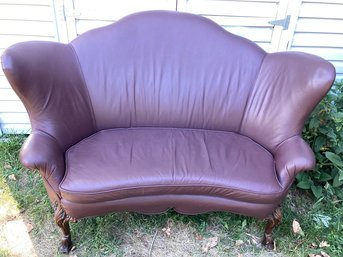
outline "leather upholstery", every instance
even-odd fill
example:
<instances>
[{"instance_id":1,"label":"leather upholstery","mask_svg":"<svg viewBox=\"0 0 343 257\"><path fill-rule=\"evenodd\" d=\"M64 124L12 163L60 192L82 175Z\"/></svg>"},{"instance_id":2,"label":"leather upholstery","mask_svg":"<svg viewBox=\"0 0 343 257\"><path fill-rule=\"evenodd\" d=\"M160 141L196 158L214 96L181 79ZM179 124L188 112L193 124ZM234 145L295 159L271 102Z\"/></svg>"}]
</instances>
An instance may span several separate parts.
<instances>
[{"instance_id":1,"label":"leather upholstery","mask_svg":"<svg viewBox=\"0 0 343 257\"><path fill-rule=\"evenodd\" d=\"M99 202L146 195L183 194L219 196L229 199L260 203L273 203L280 200L283 195L283 189L279 183L276 175L273 155L249 138L230 132L204 130L156 128L133 128L131 129L113 129L98 132L70 148L66 155L66 174L60 186L60 190L63 198L72 202L85 203Z\"/></svg>"},{"instance_id":2,"label":"leather upholstery","mask_svg":"<svg viewBox=\"0 0 343 257\"><path fill-rule=\"evenodd\" d=\"M147 12L143 14L131 15L109 26L87 32L70 43L77 54L90 96L98 130L116 127L140 127L145 126L174 127L209 129L238 132L244 113L244 108L259 71L261 64L266 53L255 44L243 38L228 33L218 25L204 18L189 14L169 12Z\"/></svg>"},{"instance_id":3,"label":"leather upholstery","mask_svg":"<svg viewBox=\"0 0 343 257\"><path fill-rule=\"evenodd\" d=\"M241 124L240 133L250 137L257 142L261 144L271 151L274 152L278 145L293 136L301 134L305 120L313 109L326 94L332 83L335 76L335 70L331 64L316 56L297 52L283 52L279 53L273 53L266 56L260 70L260 72L245 108L245 112Z\"/></svg>"},{"instance_id":4,"label":"leather upholstery","mask_svg":"<svg viewBox=\"0 0 343 257\"><path fill-rule=\"evenodd\" d=\"M91 203L77 203L62 199L62 204L67 213L76 219L80 219L87 216L92 216L103 215L112 212L130 211L148 214L155 214L162 213L171 208L180 213L192 215L213 211L226 211L249 216L253 216L264 219L274 211L278 204L264 204L247 202L241 201L229 200L225 198L205 195L145 195L147 196L133 197L123 199Z\"/></svg>"},{"instance_id":5,"label":"leather upholstery","mask_svg":"<svg viewBox=\"0 0 343 257\"><path fill-rule=\"evenodd\" d=\"M249 40L233 35L205 18L189 14L163 11L150 11L131 15L112 25L87 32L68 44L41 42L29 42L17 44L7 49L2 58L3 69L12 86L27 108L32 126L32 133L22 148L20 159L26 167L40 169L51 201L61 201L68 214L78 218L114 211L158 212L171 208L187 213L220 210L226 210L257 217L264 217L281 202L298 171L313 169L315 156L300 136L306 118L330 88L335 78L333 65L318 57L304 53L290 52L268 54Z\"/></svg>"},{"instance_id":6,"label":"leather upholstery","mask_svg":"<svg viewBox=\"0 0 343 257\"><path fill-rule=\"evenodd\" d=\"M72 145L95 132L95 123L87 91L73 50L70 46L52 42L45 42L31 41L17 44L7 49L1 58L3 70L12 87L24 104L28 112L32 128L32 133L22 148L20 160L26 167L39 169L43 175L45 183L50 185L49 196L53 195L54 202L60 195L58 187L65 173L64 152Z\"/></svg>"}]
</instances>

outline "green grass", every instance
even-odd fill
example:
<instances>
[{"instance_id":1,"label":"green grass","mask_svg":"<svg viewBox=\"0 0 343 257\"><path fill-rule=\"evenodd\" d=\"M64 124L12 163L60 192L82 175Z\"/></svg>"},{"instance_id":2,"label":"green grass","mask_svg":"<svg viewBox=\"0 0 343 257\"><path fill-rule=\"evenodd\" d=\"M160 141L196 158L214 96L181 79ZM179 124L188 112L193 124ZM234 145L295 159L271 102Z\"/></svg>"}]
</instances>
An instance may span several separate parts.
<instances>
[{"instance_id":1,"label":"green grass","mask_svg":"<svg viewBox=\"0 0 343 257\"><path fill-rule=\"evenodd\" d=\"M0 249L0 257L9 257L10 256L10 252L8 250Z\"/></svg>"},{"instance_id":2,"label":"green grass","mask_svg":"<svg viewBox=\"0 0 343 257\"><path fill-rule=\"evenodd\" d=\"M163 214L150 216L133 213L115 213L100 217L87 218L71 225L73 240L77 247L75 254L79 256L146 256L152 244L154 235L157 234L154 250L158 257L158 251L163 252L164 247L170 247L165 250L165 256L181 256L181 253L186 253L190 256L236 256L241 253L245 256L306 256L324 251L332 257L337 256L343 256L343 233L342 226L343 208L342 202L326 197L316 202L309 193L292 188L289 195L283 203L283 222L274 232L277 249L272 253L267 253L260 245L260 241L264 227L264 222L253 218L221 212L211 213L192 216L182 215L171 210ZM7 136L1 138L0 147L0 200L2 204L12 205L19 209L25 220L33 224L34 229L30 234L36 250L40 256L59 256L56 251L59 238L59 233L53 222L53 212L39 173L30 171L22 167L17 158L19 149L25 138L24 136ZM202 252L201 247L209 237L219 237L218 245L206 254ZM292 223L294 219L298 220L305 235L295 235L292 231ZM330 246L325 248L311 247L313 243L318 245L325 240ZM0 256L11 256L10 251L0 248ZM171 235L167 235L162 229L171 228ZM242 240L244 244L238 245L236 240ZM11 175L15 176L16 180L10 180ZM11 216L9 207L7 216Z\"/></svg>"}]
</instances>

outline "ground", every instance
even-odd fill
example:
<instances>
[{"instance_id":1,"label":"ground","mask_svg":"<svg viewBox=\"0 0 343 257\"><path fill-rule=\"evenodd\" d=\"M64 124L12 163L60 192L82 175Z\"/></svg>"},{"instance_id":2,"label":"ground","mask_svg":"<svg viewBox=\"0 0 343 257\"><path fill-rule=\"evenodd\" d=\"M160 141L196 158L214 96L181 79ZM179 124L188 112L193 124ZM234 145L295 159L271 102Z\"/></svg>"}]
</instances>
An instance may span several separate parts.
<instances>
[{"instance_id":1,"label":"ground","mask_svg":"<svg viewBox=\"0 0 343 257\"><path fill-rule=\"evenodd\" d=\"M342 202L334 199L316 199L306 191L301 191L293 187L282 205L283 211L283 222L275 231L275 249L271 251L264 250L260 243L265 223L257 219L223 212L210 213L192 216L182 215L171 210L163 214L150 216L133 213L115 213L100 217L87 218L71 225L72 236L76 247L70 255L74 257L119 256L154 256L158 257L191 256L226 256L243 257L262 256L271 257L292 256L339 257L343 256L343 240L342 221L343 213ZM19 256L27 257L36 256L42 257L61 256L56 252L60 234L53 221L53 212L39 173L25 169L20 164L17 157L19 148L25 138L20 136L0 141L0 257Z\"/></svg>"}]
</instances>

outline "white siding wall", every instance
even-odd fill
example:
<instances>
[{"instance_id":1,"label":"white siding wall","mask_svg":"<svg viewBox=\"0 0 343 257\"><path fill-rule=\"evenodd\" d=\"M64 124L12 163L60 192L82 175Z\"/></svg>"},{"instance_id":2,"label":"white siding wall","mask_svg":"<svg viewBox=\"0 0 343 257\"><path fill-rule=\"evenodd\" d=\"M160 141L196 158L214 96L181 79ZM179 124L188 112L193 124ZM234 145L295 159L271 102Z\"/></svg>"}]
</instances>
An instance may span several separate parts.
<instances>
[{"instance_id":1,"label":"white siding wall","mask_svg":"<svg viewBox=\"0 0 343 257\"><path fill-rule=\"evenodd\" d=\"M72 17L67 17L74 20L74 25L69 26L69 41L78 35L90 29L110 24L128 14L139 11L158 9L159 10L174 10L193 13L201 15L211 19L219 24L229 31L250 39L258 44L267 51L271 49L271 44L274 28L268 22L275 19L279 16L283 19L282 12L280 15L280 10L286 8L280 8L280 2L285 3L289 0L251 0L247 1L237 0L128 0L124 1L120 0L100 0L96 1L88 0L74 0L74 5L69 7L75 10L68 10L67 13L74 13Z\"/></svg>"},{"instance_id":2,"label":"white siding wall","mask_svg":"<svg viewBox=\"0 0 343 257\"><path fill-rule=\"evenodd\" d=\"M46 40L51 41L55 40L55 32L56 30L53 18L53 12L50 6L50 0L0 0L0 56L7 47L17 42L33 40ZM19 133L28 133L30 130L29 118L23 105L11 88L4 75L2 69L0 69L0 123L2 132L6 133L10 133L14 132Z\"/></svg>"},{"instance_id":3,"label":"white siding wall","mask_svg":"<svg viewBox=\"0 0 343 257\"><path fill-rule=\"evenodd\" d=\"M201 15L206 17L214 21L222 26L230 32L247 38L255 42L268 52L270 49L274 27L267 22L277 19L280 0L252 0L248 1L232 0L183 0L178 1L178 11L183 11Z\"/></svg>"},{"instance_id":4,"label":"white siding wall","mask_svg":"<svg viewBox=\"0 0 343 257\"><path fill-rule=\"evenodd\" d=\"M76 36L86 31L100 26L104 26L114 22L125 16L135 12L150 10L176 10L176 0L107 0L99 0L95 1L91 0L74 0L75 16L75 26ZM71 28L72 31L75 28Z\"/></svg>"},{"instance_id":5,"label":"white siding wall","mask_svg":"<svg viewBox=\"0 0 343 257\"><path fill-rule=\"evenodd\" d=\"M302 51L318 55L330 61L336 67L337 75L337 79L343 79L343 0L310 0L312 1L304 0L301 5L299 16L296 27L290 50Z\"/></svg>"},{"instance_id":6,"label":"white siding wall","mask_svg":"<svg viewBox=\"0 0 343 257\"><path fill-rule=\"evenodd\" d=\"M139 11L156 9L175 10L199 14L209 18L221 25L230 32L240 35L254 41L267 51L286 50L294 50L307 52L318 55L332 62L336 67L338 79L343 79L343 0L206 0L71 0L0 0L0 56L5 48L17 42L32 40L43 40L68 42L80 34L90 29L109 24L128 14ZM11 88L0 68L0 127L2 132L9 133L14 132L27 133L31 130L28 117L24 107ZM277 19L281 19L290 13L290 9L295 9L292 13L291 25L292 29L284 31L278 26L274 27L267 22ZM292 3L295 7L290 7Z\"/></svg>"}]
</instances>

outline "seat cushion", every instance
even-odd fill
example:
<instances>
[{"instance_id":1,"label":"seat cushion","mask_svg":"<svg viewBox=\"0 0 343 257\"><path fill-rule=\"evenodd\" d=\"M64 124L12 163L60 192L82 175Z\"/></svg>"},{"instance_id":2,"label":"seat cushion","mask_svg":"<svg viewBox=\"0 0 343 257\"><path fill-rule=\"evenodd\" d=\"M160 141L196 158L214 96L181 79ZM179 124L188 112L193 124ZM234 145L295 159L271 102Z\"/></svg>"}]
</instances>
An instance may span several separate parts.
<instances>
[{"instance_id":1,"label":"seat cushion","mask_svg":"<svg viewBox=\"0 0 343 257\"><path fill-rule=\"evenodd\" d=\"M276 176L275 166L273 156L264 148L247 137L235 133L219 131L190 129L168 128L131 128L127 129L113 129L100 131L71 147L66 154L66 174L60 185L60 190L63 198L69 201L77 203L92 203L134 197L154 195L201 195L221 197L228 199L257 203L274 203L280 200L284 194L284 190L280 185Z\"/></svg>"}]
</instances>

